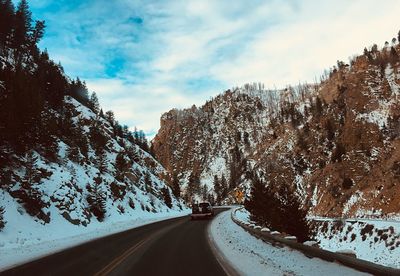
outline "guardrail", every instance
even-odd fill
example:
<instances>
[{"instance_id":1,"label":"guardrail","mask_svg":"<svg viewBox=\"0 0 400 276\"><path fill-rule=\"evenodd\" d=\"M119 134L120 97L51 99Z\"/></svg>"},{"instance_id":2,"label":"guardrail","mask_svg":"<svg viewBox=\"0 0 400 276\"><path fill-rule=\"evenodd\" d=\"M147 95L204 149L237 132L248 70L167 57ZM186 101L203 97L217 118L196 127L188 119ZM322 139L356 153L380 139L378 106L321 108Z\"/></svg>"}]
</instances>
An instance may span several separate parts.
<instances>
[{"instance_id":1,"label":"guardrail","mask_svg":"<svg viewBox=\"0 0 400 276\"><path fill-rule=\"evenodd\" d=\"M393 275L400 276L400 269L393 268L384 266L367 261L344 255L319 248L310 246L280 237L275 236L267 232L263 232L259 229L255 229L252 227L242 222L235 217L234 213L243 207L232 210L231 217L236 224L240 226L252 235L266 242L271 243L275 245L276 243L285 245L302 252L304 254L308 257L315 257L331 262L337 262L342 264L346 266L357 270L363 272L369 273L375 275Z\"/></svg>"}]
</instances>

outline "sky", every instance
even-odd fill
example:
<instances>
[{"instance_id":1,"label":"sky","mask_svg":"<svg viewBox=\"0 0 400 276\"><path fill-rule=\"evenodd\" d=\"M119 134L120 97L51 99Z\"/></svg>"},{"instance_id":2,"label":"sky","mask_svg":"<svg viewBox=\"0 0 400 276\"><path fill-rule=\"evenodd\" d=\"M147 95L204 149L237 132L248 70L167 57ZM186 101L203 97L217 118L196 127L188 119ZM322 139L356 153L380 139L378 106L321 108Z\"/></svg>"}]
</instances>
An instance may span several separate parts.
<instances>
[{"instance_id":1,"label":"sky","mask_svg":"<svg viewBox=\"0 0 400 276\"><path fill-rule=\"evenodd\" d=\"M34 19L46 20L46 35L39 45L41 49L47 49L51 58L62 64L67 75L85 80L90 91L95 91L104 110L113 110L119 122L132 128L136 126L152 138L159 129L160 116L172 108L186 108L195 104L200 107L205 101L230 88L243 85L250 82L263 82L267 88L279 88L306 82L312 82L339 60L348 61L349 57L362 53L364 48L376 43L380 46L397 36L400 26L400 1L394 0L379 1L375 0L289 0L285 1L231 0L170 0L153 1L149 0L29 0Z\"/></svg>"}]
</instances>

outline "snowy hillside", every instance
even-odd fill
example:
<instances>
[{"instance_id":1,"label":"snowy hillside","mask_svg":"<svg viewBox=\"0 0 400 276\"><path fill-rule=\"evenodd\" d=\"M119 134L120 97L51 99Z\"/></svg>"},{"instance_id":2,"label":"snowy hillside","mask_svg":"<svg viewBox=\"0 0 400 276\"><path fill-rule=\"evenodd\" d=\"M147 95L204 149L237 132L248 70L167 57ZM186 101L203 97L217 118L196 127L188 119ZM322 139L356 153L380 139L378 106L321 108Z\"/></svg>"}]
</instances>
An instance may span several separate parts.
<instances>
[{"instance_id":1,"label":"snowy hillside","mask_svg":"<svg viewBox=\"0 0 400 276\"><path fill-rule=\"evenodd\" d=\"M153 157L127 138L113 136L111 122L98 116L91 110L67 95L65 101L66 109L72 112L71 121L73 127L82 129L81 137L91 137L90 128L96 125L96 129L102 133L107 141L100 157L90 142L86 156L79 150L74 154L74 143L67 139L57 139L58 151L53 161L33 150L22 156L14 155L8 166L1 169L13 172L10 177L12 184L0 192L0 202L4 209L3 219L5 226L0 232L0 252L6 253L10 250L23 251L23 248L50 241L72 238L88 233L90 237L95 237L94 230L100 231L99 234L115 231L121 223L128 227L146 220L183 214L187 212L183 202L176 199L163 178L167 173ZM118 167L122 156L124 163L123 171ZM27 180L31 181L29 188L26 184Z\"/></svg>"}]
</instances>

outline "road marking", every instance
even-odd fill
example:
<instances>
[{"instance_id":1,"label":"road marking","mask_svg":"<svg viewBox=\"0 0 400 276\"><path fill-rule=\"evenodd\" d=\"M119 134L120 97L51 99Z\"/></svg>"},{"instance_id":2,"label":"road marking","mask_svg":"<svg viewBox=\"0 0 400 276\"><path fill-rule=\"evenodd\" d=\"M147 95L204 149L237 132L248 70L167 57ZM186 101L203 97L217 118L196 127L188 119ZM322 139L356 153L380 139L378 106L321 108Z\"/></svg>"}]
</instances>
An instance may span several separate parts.
<instances>
[{"instance_id":1,"label":"road marking","mask_svg":"<svg viewBox=\"0 0 400 276\"><path fill-rule=\"evenodd\" d=\"M167 227L157 231L145 239L137 243L127 250L121 255L115 259L100 271L94 274L94 276L103 276L107 275L112 271L125 260L133 253L139 249L146 243L152 239L154 237L161 234L162 232L166 232L175 227L185 222L187 220L183 220L178 222L177 222Z\"/></svg>"},{"instance_id":2,"label":"road marking","mask_svg":"<svg viewBox=\"0 0 400 276\"><path fill-rule=\"evenodd\" d=\"M133 253L143 245L154 236L152 235L146 239L136 244L132 247L130 248L126 251L120 256L115 259L100 271L93 275L97 276L100 276L107 275L119 265L130 255Z\"/></svg>"},{"instance_id":3,"label":"road marking","mask_svg":"<svg viewBox=\"0 0 400 276\"><path fill-rule=\"evenodd\" d=\"M216 244L211 235L211 231L210 230L212 221L207 227L206 232L207 240L213 254L219 264L226 274L228 276L239 276L240 274L234 269L232 264L226 259L222 252L218 249ZM218 213L218 215L219 215L225 211ZM228 211L230 210L225 210Z\"/></svg>"}]
</instances>

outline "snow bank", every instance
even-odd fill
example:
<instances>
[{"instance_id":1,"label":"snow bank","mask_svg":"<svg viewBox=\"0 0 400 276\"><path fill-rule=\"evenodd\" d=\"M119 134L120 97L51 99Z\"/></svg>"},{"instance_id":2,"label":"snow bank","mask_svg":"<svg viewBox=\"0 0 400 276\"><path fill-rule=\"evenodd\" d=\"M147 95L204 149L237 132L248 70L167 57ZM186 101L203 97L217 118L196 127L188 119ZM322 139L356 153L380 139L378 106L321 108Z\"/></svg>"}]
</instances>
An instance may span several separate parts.
<instances>
[{"instance_id":1,"label":"snow bank","mask_svg":"<svg viewBox=\"0 0 400 276\"><path fill-rule=\"evenodd\" d=\"M332 219L325 219L319 218L317 224L317 234L316 238L320 243L320 248L332 251L350 250L355 252L358 258L386 266L400 268L400 222L391 220L386 221L382 220L364 219L349 219L341 221Z\"/></svg>"},{"instance_id":2,"label":"snow bank","mask_svg":"<svg viewBox=\"0 0 400 276\"><path fill-rule=\"evenodd\" d=\"M170 210L169 212L162 212L156 213L137 210L128 216L122 216L116 215L107 217L105 221L101 222L94 220L85 227L81 225L74 225L70 223L61 216L53 216L51 223L44 225L37 223L32 217L19 213L20 207L16 206L13 208L8 208L6 215L7 221L13 226L0 233L0 271L36 259L80 244L95 239L151 223L175 217L187 215L190 211L186 209L183 211ZM11 198L5 200L17 204Z\"/></svg>"},{"instance_id":3,"label":"snow bank","mask_svg":"<svg viewBox=\"0 0 400 276\"><path fill-rule=\"evenodd\" d=\"M219 214L212 222L209 229L209 233L216 246L224 256L239 273L243 275L338 275L366 275L352 269L333 263L328 262L315 258L311 259L299 252L285 247L275 247L256 238L251 235L231 220L231 212L227 211Z\"/></svg>"}]
</instances>

